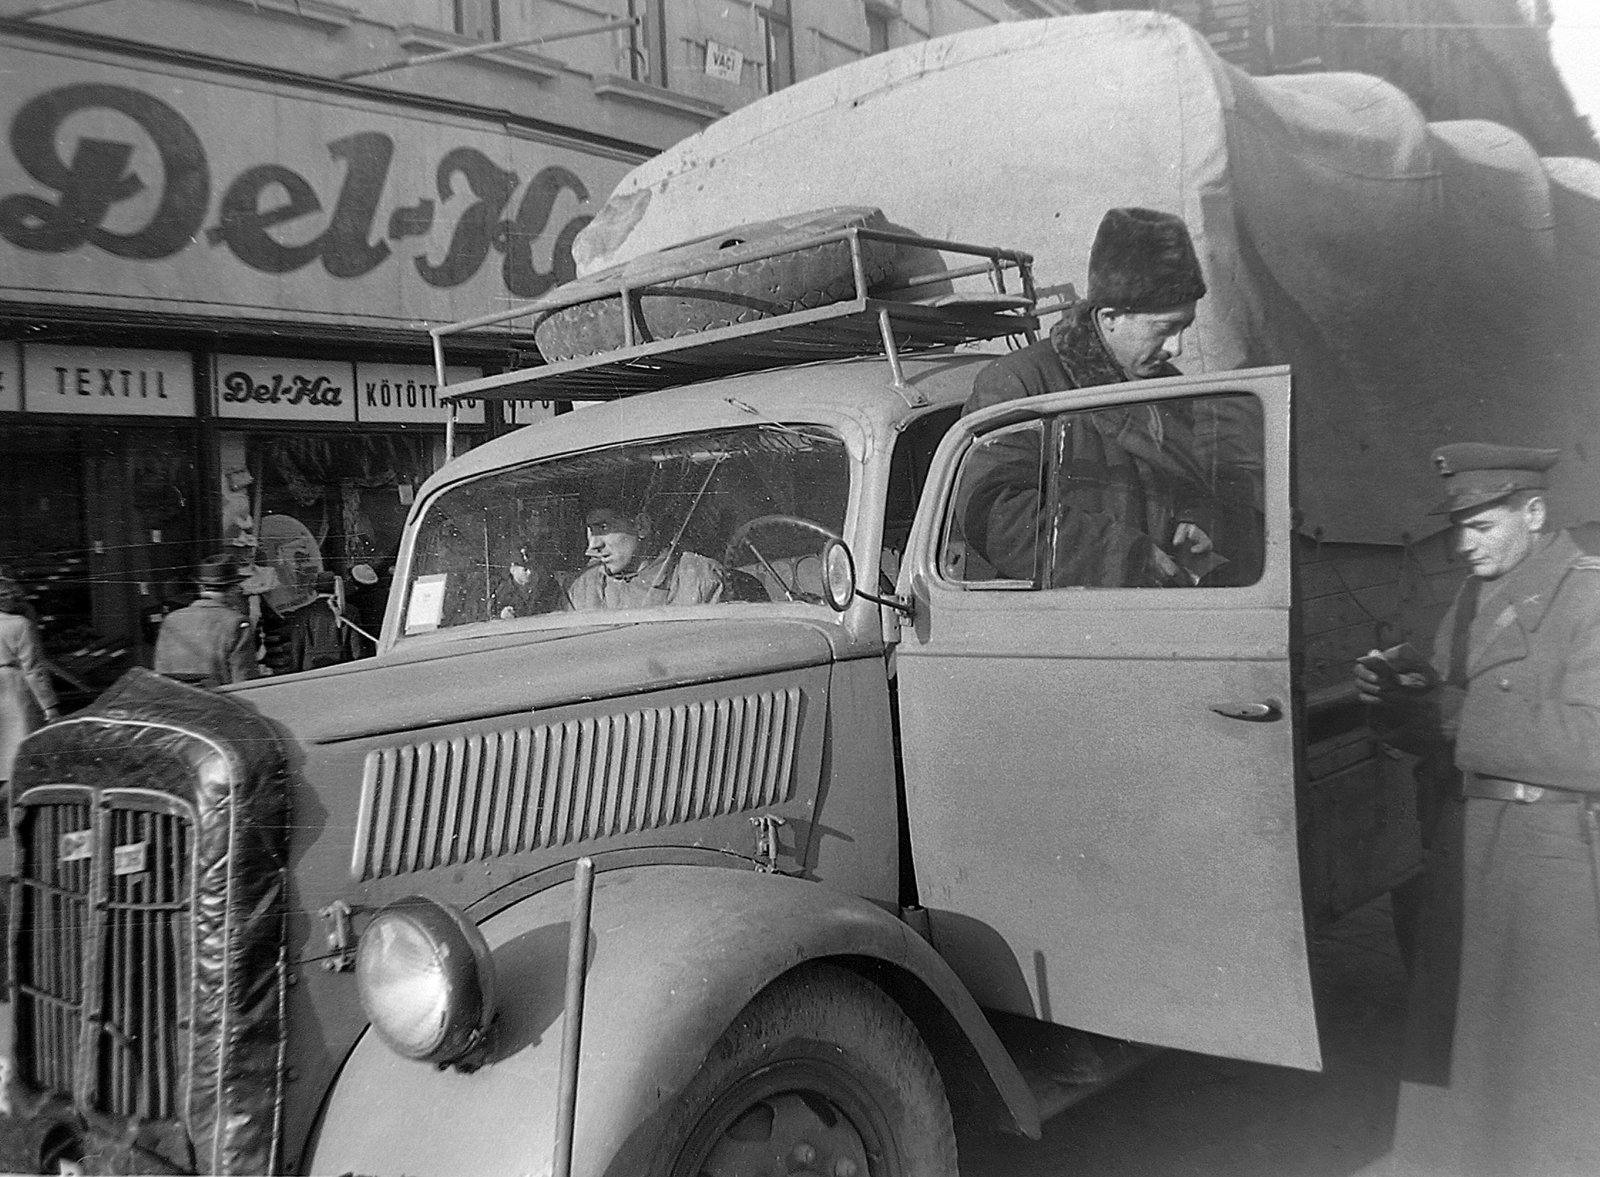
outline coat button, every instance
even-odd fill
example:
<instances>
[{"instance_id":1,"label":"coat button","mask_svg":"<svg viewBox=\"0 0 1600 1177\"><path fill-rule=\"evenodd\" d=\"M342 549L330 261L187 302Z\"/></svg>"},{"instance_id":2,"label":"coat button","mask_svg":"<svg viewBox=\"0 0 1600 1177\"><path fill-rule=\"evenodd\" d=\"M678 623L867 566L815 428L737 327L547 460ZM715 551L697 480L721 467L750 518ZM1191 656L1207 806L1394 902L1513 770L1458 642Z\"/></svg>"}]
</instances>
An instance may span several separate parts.
<instances>
[{"instance_id":1,"label":"coat button","mask_svg":"<svg viewBox=\"0 0 1600 1177\"><path fill-rule=\"evenodd\" d=\"M1508 678L1502 678L1498 680L1498 687L1503 691L1509 691L1512 687L1512 681Z\"/></svg>"}]
</instances>

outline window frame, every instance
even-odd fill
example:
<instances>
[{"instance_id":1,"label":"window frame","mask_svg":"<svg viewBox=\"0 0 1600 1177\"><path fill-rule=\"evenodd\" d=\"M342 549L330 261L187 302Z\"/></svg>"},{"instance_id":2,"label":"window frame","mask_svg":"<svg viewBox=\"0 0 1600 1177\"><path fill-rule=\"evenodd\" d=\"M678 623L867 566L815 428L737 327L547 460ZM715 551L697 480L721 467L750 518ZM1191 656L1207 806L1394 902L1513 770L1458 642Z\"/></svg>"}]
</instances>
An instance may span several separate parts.
<instances>
[{"instance_id":1,"label":"window frame","mask_svg":"<svg viewBox=\"0 0 1600 1177\"><path fill-rule=\"evenodd\" d=\"M765 90L769 95L796 82L792 8L791 0L771 0L766 8L758 7L756 13L761 30L765 57ZM780 38L782 43L782 52L777 51Z\"/></svg>"},{"instance_id":2,"label":"window frame","mask_svg":"<svg viewBox=\"0 0 1600 1177\"><path fill-rule=\"evenodd\" d=\"M1063 422L1067 417L1144 404L1196 403L1233 397L1248 397L1261 404L1261 396L1253 391L1205 388L1185 397L1159 396L1145 400L1129 395L1110 405L1055 405L1002 421L965 439L960 453L950 465L949 483L939 508L930 561L931 571L942 586L964 592L1030 592L1036 594L1059 592L1119 592L1166 593L1177 587L1189 592L1248 589L1261 582L1267 572L1264 564L1256 569L1255 579L1243 584L1096 585L1052 583L1059 563L1054 530L1043 551L1035 546L1035 573L1032 580L999 576L989 580L964 580L952 575L951 543L956 532L958 507L969 488L964 481L981 448L992 441L1030 429L1040 429L1040 469L1036 488L1043 516L1054 519L1060 510ZM1264 433L1252 440L1264 463L1269 439ZM961 541L970 552L973 544L962 527ZM1007 403L1018 409L1034 407L1021 400ZM1258 538L1264 549L1267 537L1264 530ZM1134 381L1128 391L1138 391Z\"/></svg>"}]
</instances>

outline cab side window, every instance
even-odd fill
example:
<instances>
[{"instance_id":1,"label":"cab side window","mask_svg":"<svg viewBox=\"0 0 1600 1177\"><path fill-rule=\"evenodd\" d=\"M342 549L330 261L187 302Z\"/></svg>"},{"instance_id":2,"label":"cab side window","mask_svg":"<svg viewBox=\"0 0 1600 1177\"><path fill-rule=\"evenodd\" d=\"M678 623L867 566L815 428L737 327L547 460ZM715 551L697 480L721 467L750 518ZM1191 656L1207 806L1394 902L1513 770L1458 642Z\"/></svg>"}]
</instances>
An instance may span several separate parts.
<instances>
[{"instance_id":1,"label":"cab side window","mask_svg":"<svg viewBox=\"0 0 1600 1177\"><path fill-rule=\"evenodd\" d=\"M999 588L1039 588L1048 546L1044 462L1049 422L1035 421L1001 429L977 440L963 463L947 518L940 563L942 575L957 582Z\"/></svg>"},{"instance_id":2,"label":"cab side window","mask_svg":"<svg viewBox=\"0 0 1600 1177\"><path fill-rule=\"evenodd\" d=\"M1262 472L1264 444L1261 405L1250 395L1224 395L1128 404L1073 412L1001 429L976 441L959 471L940 556L943 575L974 588L1187 588L1252 584L1261 577L1265 549Z\"/></svg>"},{"instance_id":3,"label":"cab side window","mask_svg":"<svg viewBox=\"0 0 1600 1177\"><path fill-rule=\"evenodd\" d=\"M901 432L892 452L880 554L880 589L892 594L935 452L940 441L960 414L959 405L930 411L907 424Z\"/></svg>"}]
</instances>

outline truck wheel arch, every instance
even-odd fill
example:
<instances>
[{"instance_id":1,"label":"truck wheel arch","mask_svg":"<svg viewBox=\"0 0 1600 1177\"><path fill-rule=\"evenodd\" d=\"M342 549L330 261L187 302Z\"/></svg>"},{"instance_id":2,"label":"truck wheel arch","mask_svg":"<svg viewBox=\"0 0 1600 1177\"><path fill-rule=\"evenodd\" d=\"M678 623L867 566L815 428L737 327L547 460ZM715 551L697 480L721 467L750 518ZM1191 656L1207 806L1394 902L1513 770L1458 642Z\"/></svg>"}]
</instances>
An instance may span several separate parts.
<instances>
[{"instance_id":1,"label":"truck wheel arch","mask_svg":"<svg viewBox=\"0 0 1600 1177\"><path fill-rule=\"evenodd\" d=\"M917 1027L940 1069L958 1125L1001 1128L1037 1137L1040 1123L1035 1100L974 1001L937 953L899 920L864 900L785 876L710 867L630 866L597 874L579 1082L574 1174L623 1173L650 1153L660 1126L703 1059L744 1008L776 979L812 961L848 968L885 990ZM496 957L501 1013L500 1041L490 1063L469 1075L402 1060L370 1033L362 1033L326 1098L318 1134L306 1159L308 1171L383 1173L529 1172L549 1158L555 1112L570 885L562 882L493 915L482 926Z\"/></svg>"}]
</instances>

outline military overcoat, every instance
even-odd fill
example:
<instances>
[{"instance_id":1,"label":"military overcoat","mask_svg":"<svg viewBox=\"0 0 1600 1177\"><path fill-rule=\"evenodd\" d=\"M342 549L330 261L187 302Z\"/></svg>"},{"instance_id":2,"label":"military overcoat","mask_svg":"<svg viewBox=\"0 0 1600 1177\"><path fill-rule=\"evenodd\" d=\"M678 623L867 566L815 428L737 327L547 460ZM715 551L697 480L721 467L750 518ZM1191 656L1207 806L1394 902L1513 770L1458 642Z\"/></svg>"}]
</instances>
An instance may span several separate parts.
<instances>
[{"instance_id":1,"label":"military overcoat","mask_svg":"<svg viewBox=\"0 0 1600 1177\"><path fill-rule=\"evenodd\" d=\"M1600 883L1594 854L1592 801L1600 801L1600 561L1560 533L1500 579L1467 581L1440 627L1433 664L1443 679L1436 736L1451 742L1467 795L1446 800L1429 850L1424 921L1408 1011L1406 1057L1394 1146L1394 1173L1542 1177L1600 1173ZM1527 801L1470 795L1489 791L1535 798Z\"/></svg>"}]
</instances>

